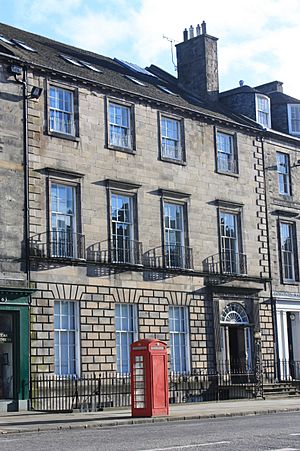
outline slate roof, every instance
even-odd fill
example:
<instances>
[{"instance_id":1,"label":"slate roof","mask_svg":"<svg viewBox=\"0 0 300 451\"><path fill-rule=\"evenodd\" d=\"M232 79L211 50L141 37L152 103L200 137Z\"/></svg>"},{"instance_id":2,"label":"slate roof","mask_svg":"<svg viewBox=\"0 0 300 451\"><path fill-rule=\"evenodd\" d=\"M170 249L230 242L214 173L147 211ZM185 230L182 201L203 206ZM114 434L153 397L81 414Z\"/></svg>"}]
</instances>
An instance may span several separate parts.
<instances>
[{"instance_id":1,"label":"slate roof","mask_svg":"<svg viewBox=\"0 0 300 451\"><path fill-rule=\"evenodd\" d=\"M258 90L249 86L250 85L244 85L242 86L241 86L234 88L233 89L221 92L219 95L221 98L223 97L240 94L251 93L260 93L262 92Z\"/></svg>"},{"instance_id":2,"label":"slate roof","mask_svg":"<svg viewBox=\"0 0 300 451\"><path fill-rule=\"evenodd\" d=\"M0 40L0 54L13 55L21 60L19 62L59 74L63 74L120 91L166 104L170 106L198 113L212 119L226 122L233 125L251 128L256 128L253 122L244 117L236 115L220 103L209 103L193 96L179 86L176 78L158 68L159 77L138 73L131 69L125 67L114 59L75 47L0 23L0 35L10 40L19 40L33 48L35 52L26 50L19 45L11 45ZM62 55L84 61L94 66L101 72L96 72L86 67L77 66L63 59ZM141 86L126 78L129 75L139 80L146 85ZM175 95L164 92L159 86L163 86L172 91ZM152 66L154 72L156 66Z\"/></svg>"},{"instance_id":3,"label":"slate roof","mask_svg":"<svg viewBox=\"0 0 300 451\"><path fill-rule=\"evenodd\" d=\"M278 104L300 104L300 100L292 97L288 95L281 92L274 92L276 91L269 93L268 95L271 99L271 101L273 105Z\"/></svg>"}]
</instances>

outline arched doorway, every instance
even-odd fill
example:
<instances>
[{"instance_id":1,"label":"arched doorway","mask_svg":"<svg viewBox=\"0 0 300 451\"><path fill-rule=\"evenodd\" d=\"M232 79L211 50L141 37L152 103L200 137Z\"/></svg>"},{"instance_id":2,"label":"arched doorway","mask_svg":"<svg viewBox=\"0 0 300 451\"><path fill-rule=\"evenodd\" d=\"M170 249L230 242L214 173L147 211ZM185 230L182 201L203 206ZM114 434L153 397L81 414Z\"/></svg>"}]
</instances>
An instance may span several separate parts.
<instances>
[{"instance_id":1,"label":"arched doorway","mask_svg":"<svg viewBox=\"0 0 300 451\"><path fill-rule=\"evenodd\" d=\"M239 374L250 371L252 367L253 348L252 343L252 334L248 316L245 310L241 304L234 302L226 305L221 314L220 318L221 340L221 354L222 362L221 362L223 371Z\"/></svg>"}]
</instances>

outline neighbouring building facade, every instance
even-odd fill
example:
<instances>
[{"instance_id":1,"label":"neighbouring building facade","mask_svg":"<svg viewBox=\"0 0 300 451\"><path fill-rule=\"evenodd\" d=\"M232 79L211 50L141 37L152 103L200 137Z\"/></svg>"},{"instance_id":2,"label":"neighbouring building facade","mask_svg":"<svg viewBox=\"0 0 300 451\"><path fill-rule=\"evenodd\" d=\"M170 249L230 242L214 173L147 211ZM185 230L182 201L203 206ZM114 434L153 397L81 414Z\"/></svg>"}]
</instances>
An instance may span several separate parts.
<instances>
[{"instance_id":1,"label":"neighbouring building facade","mask_svg":"<svg viewBox=\"0 0 300 451\"><path fill-rule=\"evenodd\" d=\"M297 169L292 172L286 162L295 163L298 141L288 130L269 130L271 123L265 124L265 102L277 105L261 86L254 89L244 86L219 95L217 39L207 34L204 22L196 31L184 32L184 41L177 45L178 79L152 65L146 70L135 65L82 50L4 25L0 25L1 88L0 99L7 111L1 123L0 137L4 135L3 156L20 169L3 166L14 187L5 182L1 187L8 197L14 195L18 207L9 219L18 225L17 236L9 234L7 219L3 225L8 234L0 240L3 257L13 245L13 260L24 263L15 270L25 286L33 289L30 308L30 370L32 377L38 374L81 376L103 372L129 373L129 345L137 339L155 337L168 343L170 356L170 370L179 373L215 369L231 373L241 368L248 372L256 366L258 348L263 361L276 368L277 359L298 359L299 327L298 274L296 241ZM293 111L293 102L287 102L287 111ZM294 355L289 350L289 343L294 343ZM29 327L25 315L21 324Z\"/></svg>"},{"instance_id":2,"label":"neighbouring building facade","mask_svg":"<svg viewBox=\"0 0 300 451\"><path fill-rule=\"evenodd\" d=\"M0 56L0 183L1 195L0 218L1 225L0 240L0 409L13 410L27 406L29 371L29 309L30 295L33 290L29 289L28 269L26 265L26 219L24 215L26 200L25 188L23 144L24 140L23 125L23 88L21 83L13 82L7 71L7 67Z\"/></svg>"},{"instance_id":3,"label":"neighbouring building facade","mask_svg":"<svg viewBox=\"0 0 300 451\"><path fill-rule=\"evenodd\" d=\"M299 378L300 344L299 287L299 257L298 252L299 244L299 185L300 115L300 101L283 93L282 82L275 81L254 88L243 86L221 94L224 103L234 111L238 111L257 121L265 128L261 141L264 158L264 168L266 187L266 194L268 237L270 261L271 289L270 298L273 309L273 317L274 333L276 337L275 358L277 365L276 371L279 379Z\"/></svg>"}]
</instances>

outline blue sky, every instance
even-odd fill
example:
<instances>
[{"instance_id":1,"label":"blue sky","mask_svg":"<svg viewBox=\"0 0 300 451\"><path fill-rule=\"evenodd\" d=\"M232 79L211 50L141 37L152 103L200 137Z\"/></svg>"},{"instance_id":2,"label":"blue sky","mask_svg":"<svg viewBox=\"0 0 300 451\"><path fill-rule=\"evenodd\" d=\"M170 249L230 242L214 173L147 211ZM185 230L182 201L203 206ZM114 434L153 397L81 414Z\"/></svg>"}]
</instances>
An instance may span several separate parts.
<instances>
[{"instance_id":1,"label":"blue sky","mask_svg":"<svg viewBox=\"0 0 300 451\"><path fill-rule=\"evenodd\" d=\"M182 32L185 27L206 21L208 33L218 37L220 88L224 90L236 87L241 79L246 83L253 86L275 80L284 81L284 92L300 99L299 68L298 48L300 40L300 0L253 0L244 2L240 0L105 0L0 0L0 21L48 37L112 57L116 57L145 66L153 63L176 75L171 61L170 42L163 35L179 43L182 39Z\"/></svg>"}]
</instances>

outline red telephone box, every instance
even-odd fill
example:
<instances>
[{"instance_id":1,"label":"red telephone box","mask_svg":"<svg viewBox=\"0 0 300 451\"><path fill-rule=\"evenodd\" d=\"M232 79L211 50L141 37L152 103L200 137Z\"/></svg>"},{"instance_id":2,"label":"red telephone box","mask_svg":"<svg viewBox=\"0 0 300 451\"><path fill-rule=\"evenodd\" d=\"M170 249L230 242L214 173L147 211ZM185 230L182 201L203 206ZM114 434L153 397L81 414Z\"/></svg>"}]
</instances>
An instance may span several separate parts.
<instances>
[{"instance_id":1,"label":"red telephone box","mask_svg":"<svg viewBox=\"0 0 300 451\"><path fill-rule=\"evenodd\" d=\"M142 339L131 344L131 402L132 416L137 417L148 417L169 414L168 376L168 367L167 346L164 342L154 339Z\"/></svg>"}]
</instances>

